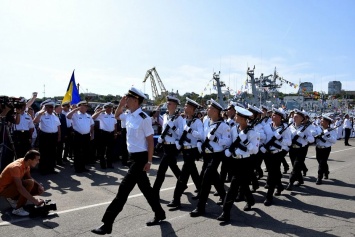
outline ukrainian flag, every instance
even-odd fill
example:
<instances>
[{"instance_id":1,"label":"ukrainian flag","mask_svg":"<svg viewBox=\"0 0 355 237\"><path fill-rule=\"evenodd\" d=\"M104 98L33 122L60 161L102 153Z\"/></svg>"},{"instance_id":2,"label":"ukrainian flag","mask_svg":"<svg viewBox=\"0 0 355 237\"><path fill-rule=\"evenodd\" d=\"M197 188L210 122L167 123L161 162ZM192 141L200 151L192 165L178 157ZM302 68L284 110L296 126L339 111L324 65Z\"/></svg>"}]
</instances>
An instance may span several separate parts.
<instances>
[{"instance_id":1,"label":"ukrainian flag","mask_svg":"<svg viewBox=\"0 0 355 237\"><path fill-rule=\"evenodd\" d=\"M70 104L78 104L76 103L80 102L80 97L75 81L74 71L73 71L68 87L65 95L61 103L70 102Z\"/></svg>"}]
</instances>

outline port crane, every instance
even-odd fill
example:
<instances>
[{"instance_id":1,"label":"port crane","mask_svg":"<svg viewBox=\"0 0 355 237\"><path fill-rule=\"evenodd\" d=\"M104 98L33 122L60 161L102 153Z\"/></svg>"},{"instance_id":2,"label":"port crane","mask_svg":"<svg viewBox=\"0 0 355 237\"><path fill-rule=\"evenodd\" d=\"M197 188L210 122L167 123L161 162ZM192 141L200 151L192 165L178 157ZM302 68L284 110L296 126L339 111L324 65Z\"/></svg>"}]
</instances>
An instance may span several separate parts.
<instances>
[{"instance_id":1,"label":"port crane","mask_svg":"<svg viewBox=\"0 0 355 237\"><path fill-rule=\"evenodd\" d=\"M150 79L152 91L152 95L156 103L158 104L163 101L168 94L168 92L165 87L155 67L154 67L148 70L147 71L143 81L144 84L148 79L149 78ZM158 83L159 88L161 93L159 94L157 86Z\"/></svg>"}]
</instances>

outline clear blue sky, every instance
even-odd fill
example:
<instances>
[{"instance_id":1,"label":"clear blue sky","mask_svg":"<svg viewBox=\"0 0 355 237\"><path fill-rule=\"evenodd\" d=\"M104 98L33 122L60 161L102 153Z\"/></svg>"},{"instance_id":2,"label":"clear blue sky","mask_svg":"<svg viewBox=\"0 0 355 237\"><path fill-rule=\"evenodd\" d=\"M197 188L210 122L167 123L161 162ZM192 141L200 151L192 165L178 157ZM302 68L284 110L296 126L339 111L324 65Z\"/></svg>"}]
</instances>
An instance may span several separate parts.
<instances>
[{"instance_id":1,"label":"clear blue sky","mask_svg":"<svg viewBox=\"0 0 355 237\"><path fill-rule=\"evenodd\" d=\"M239 90L246 78L246 67L256 65L256 75L273 73L275 65L280 76L293 83L312 82L315 90L328 92L328 82L334 80L341 81L344 90L355 90L354 75L355 75L354 52L355 33L354 29L355 17L355 1L350 0L336 1L314 1L310 0L288 1L205 1L173 0L98 1L34 1L0 0L0 94L29 97L33 91L39 91L39 97L43 97L44 85L46 97L64 95L73 69L75 69L76 81L81 84L81 92L90 92L104 94L122 95L133 85L151 95L150 82L144 86L142 82L147 70L155 66L166 88L170 91L201 93L212 77L213 71L221 71L221 79L234 90ZM297 91L285 84L280 90L285 93Z\"/></svg>"}]
</instances>

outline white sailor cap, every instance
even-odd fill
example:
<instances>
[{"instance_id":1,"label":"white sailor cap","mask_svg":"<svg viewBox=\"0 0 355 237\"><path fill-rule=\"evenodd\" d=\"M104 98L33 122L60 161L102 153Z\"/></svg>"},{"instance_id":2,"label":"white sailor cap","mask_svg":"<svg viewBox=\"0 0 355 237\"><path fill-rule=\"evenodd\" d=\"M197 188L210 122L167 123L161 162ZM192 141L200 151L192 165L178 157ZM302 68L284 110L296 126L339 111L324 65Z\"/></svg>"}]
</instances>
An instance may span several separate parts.
<instances>
[{"instance_id":1,"label":"white sailor cap","mask_svg":"<svg viewBox=\"0 0 355 237\"><path fill-rule=\"evenodd\" d=\"M236 108L234 107L237 106L236 102L231 101L228 106L228 107L223 110L223 111L227 111L231 109L232 109Z\"/></svg>"},{"instance_id":2,"label":"white sailor cap","mask_svg":"<svg viewBox=\"0 0 355 237\"><path fill-rule=\"evenodd\" d=\"M127 96L133 97L139 99L147 99L147 98L142 91L141 91L134 87L131 87L126 95Z\"/></svg>"},{"instance_id":3,"label":"white sailor cap","mask_svg":"<svg viewBox=\"0 0 355 237\"><path fill-rule=\"evenodd\" d=\"M286 118L286 114L282 108L276 109L274 107L273 112L274 113L278 115L282 117L281 118L285 119Z\"/></svg>"},{"instance_id":4,"label":"white sailor cap","mask_svg":"<svg viewBox=\"0 0 355 237\"><path fill-rule=\"evenodd\" d=\"M261 110L267 110L268 112L269 108L265 105L261 105Z\"/></svg>"},{"instance_id":5,"label":"white sailor cap","mask_svg":"<svg viewBox=\"0 0 355 237\"><path fill-rule=\"evenodd\" d=\"M68 106L66 105L70 106L70 102L68 101L64 102L62 102L62 106Z\"/></svg>"},{"instance_id":6,"label":"white sailor cap","mask_svg":"<svg viewBox=\"0 0 355 237\"><path fill-rule=\"evenodd\" d=\"M305 112L297 109L295 109L294 112L296 114L298 114L305 118L307 116L308 116Z\"/></svg>"},{"instance_id":7,"label":"white sailor cap","mask_svg":"<svg viewBox=\"0 0 355 237\"><path fill-rule=\"evenodd\" d=\"M44 104L45 104L51 101L51 99L47 99L43 101L40 105L41 108Z\"/></svg>"},{"instance_id":8,"label":"white sailor cap","mask_svg":"<svg viewBox=\"0 0 355 237\"><path fill-rule=\"evenodd\" d=\"M106 102L108 103L103 104L103 108L111 107L112 109L113 105L111 102Z\"/></svg>"},{"instance_id":9,"label":"white sailor cap","mask_svg":"<svg viewBox=\"0 0 355 237\"><path fill-rule=\"evenodd\" d=\"M55 102L54 102L50 100L45 103L42 104L45 106L55 106Z\"/></svg>"},{"instance_id":10,"label":"white sailor cap","mask_svg":"<svg viewBox=\"0 0 355 237\"><path fill-rule=\"evenodd\" d=\"M81 101L77 103L77 106L82 106L83 105L88 106L88 102L85 100L83 101Z\"/></svg>"},{"instance_id":11,"label":"white sailor cap","mask_svg":"<svg viewBox=\"0 0 355 237\"><path fill-rule=\"evenodd\" d=\"M234 108L235 108L237 115L238 116L245 117L243 118L248 118L254 114L250 111L246 109L239 106L235 106Z\"/></svg>"},{"instance_id":12,"label":"white sailor cap","mask_svg":"<svg viewBox=\"0 0 355 237\"><path fill-rule=\"evenodd\" d=\"M223 107L221 105L211 98L209 101L207 101L210 105L217 109L221 111L223 110Z\"/></svg>"},{"instance_id":13,"label":"white sailor cap","mask_svg":"<svg viewBox=\"0 0 355 237\"><path fill-rule=\"evenodd\" d=\"M95 112L100 108L103 106L100 104L99 104L95 107L94 112Z\"/></svg>"},{"instance_id":14,"label":"white sailor cap","mask_svg":"<svg viewBox=\"0 0 355 237\"><path fill-rule=\"evenodd\" d=\"M175 102L176 104L180 105L180 100L177 98L173 96L168 95L167 98L166 96L167 101Z\"/></svg>"},{"instance_id":15,"label":"white sailor cap","mask_svg":"<svg viewBox=\"0 0 355 237\"><path fill-rule=\"evenodd\" d=\"M196 108L200 108L202 106L199 104L195 101L187 97L186 98L186 104L188 104Z\"/></svg>"},{"instance_id":16,"label":"white sailor cap","mask_svg":"<svg viewBox=\"0 0 355 237\"><path fill-rule=\"evenodd\" d=\"M257 113L261 114L264 112L255 106L248 104L248 110L252 112L253 113Z\"/></svg>"},{"instance_id":17,"label":"white sailor cap","mask_svg":"<svg viewBox=\"0 0 355 237\"><path fill-rule=\"evenodd\" d=\"M328 121L329 123L333 123L333 119L327 116L323 115L322 116L323 119Z\"/></svg>"},{"instance_id":18,"label":"white sailor cap","mask_svg":"<svg viewBox=\"0 0 355 237\"><path fill-rule=\"evenodd\" d=\"M309 114L304 110L301 111L305 114L305 116L309 118Z\"/></svg>"}]
</instances>

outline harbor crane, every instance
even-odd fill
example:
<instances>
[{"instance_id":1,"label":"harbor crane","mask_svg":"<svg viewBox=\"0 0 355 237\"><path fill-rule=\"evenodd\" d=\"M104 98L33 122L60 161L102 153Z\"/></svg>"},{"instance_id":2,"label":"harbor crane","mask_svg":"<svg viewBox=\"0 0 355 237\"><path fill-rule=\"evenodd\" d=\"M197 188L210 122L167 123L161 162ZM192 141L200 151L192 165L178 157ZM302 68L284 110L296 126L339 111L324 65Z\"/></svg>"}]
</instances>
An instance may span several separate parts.
<instances>
[{"instance_id":1,"label":"harbor crane","mask_svg":"<svg viewBox=\"0 0 355 237\"><path fill-rule=\"evenodd\" d=\"M152 91L152 95L156 103L158 103L165 99L165 98L168 94L168 92L165 87L162 81L161 80L159 75L155 67L154 67L148 70L147 71L143 81L144 84L146 82L149 77L150 79ZM158 83L158 85L161 92L160 94L159 94L157 86Z\"/></svg>"}]
</instances>

